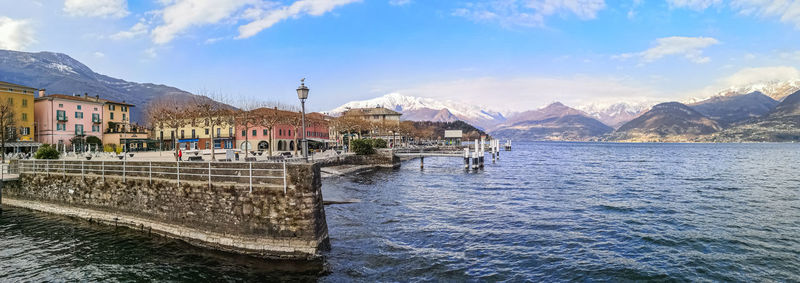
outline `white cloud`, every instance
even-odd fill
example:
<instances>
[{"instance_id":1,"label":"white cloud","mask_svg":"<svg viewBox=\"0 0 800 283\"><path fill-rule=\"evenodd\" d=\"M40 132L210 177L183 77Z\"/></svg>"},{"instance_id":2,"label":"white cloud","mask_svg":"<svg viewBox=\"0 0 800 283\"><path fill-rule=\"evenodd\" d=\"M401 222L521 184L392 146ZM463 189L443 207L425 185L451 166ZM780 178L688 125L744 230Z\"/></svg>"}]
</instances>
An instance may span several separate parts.
<instances>
[{"instance_id":1,"label":"white cloud","mask_svg":"<svg viewBox=\"0 0 800 283\"><path fill-rule=\"evenodd\" d=\"M688 8L694 10L701 11L706 9L711 6L721 4L723 0L666 0L671 8Z\"/></svg>"},{"instance_id":2,"label":"white cloud","mask_svg":"<svg viewBox=\"0 0 800 283\"><path fill-rule=\"evenodd\" d=\"M36 42L34 38L34 31L29 20L25 19L17 20L2 16L0 16L0 49L17 50L25 50L27 47Z\"/></svg>"},{"instance_id":3,"label":"white cloud","mask_svg":"<svg viewBox=\"0 0 800 283\"><path fill-rule=\"evenodd\" d=\"M170 42L178 35L190 28L221 23L226 20L230 23L247 22L238 28L239 34L236 38L247 38L253 36L263 30L268 28L281 21L291 18L295 18L305 15L318 16L326 13L339 6L359 1L361 0L298 0L287 6L283 6L276 2L260 0L232 0L228 1L206 0L161 0L160 3L166 7L154 13L161 16L163 22L153 29L151 33L153 42L157 44L164 44Z\"/></svg>"},{"instance_id":4,"label":"white cloud","mask_svg":"<svg viewBox=\"0 0 800 283\"><path fill-rule=\"evenodd\" d=\"M263 30L268 28L281 21L291 18L295 18L305 14L313 16L320 16L340 6L356 2L360 2L360 0L299 0L290 5L271 9L267 11L262 11L260 17L254 21L245 25L239 27L239 39L253 36Z\"/></svg>"},{"instance_id":5,"label":"white cloud","mask_svg":"<svg viewBox=\"0 0 800 283\"><path fill-rule=\"evenodd\" d=\"M218 23L222 20L230 17L237 11L248 4L254 3L254 0L237 0L227 1L205 0L175 0L177 1L162 2L168 5L161 12L163 20L163 24L156 27L152 32L153 41L158 44L162 44L170 42L176 36L191 27Z\"/></svg>"},{"instance_id":6,"label":"white cloud","mask_svg":"<svg viewBox=\"0 0 800 283\"><path fill-rule=\"evenodd\" d=\"M152 59L157 57L157 53L155 49L156 48L149 48L144 50L144 54L148 57Z\"/></svg>"},{"instance_id":7,"label":"white cloud","mask_svg":"<svg viewBox=\"0 0 800 283\"><path fill-rule=\"evenodd\" d=\"M667 56L679 55L695 63L707 63L711 58L703 56L703 49L719 43L716 39L708 37L683 37L675 36L673 37L660 38L656 40L656 45L653 47L644 51L636 53L627 53L615 56L614 57L619 59L636 58L640 58L642 63L647 63L655 61Z\"/></svg>"},{"instance_id":8,"label":"white cloud","mask_svg":"<svg viewBox=\"0 0 800 283\"><path fill-rule=\"evenodd\" d=\"M783 0L779 1L767 0L733 0L730 5L739 10L741 14L748 15L753 15L765 18L778 18L781 22L786 23L793 24L795 28L800 29L800 2L796 1L789 1Z\"/></svg>"},{"instance_id":9,"label":"white cloud","mask_svg":"<svg viewBox=\"0 0 800 283\"><path fill-rule=\"evenodd\" d=\"M389 3L390 5L397 6L401 6L409 4L413 1L411 0L390 0Z\"/></svg>"},{"instance_id":10,"label":"white cloud","mask_svg":"<svg viewBox=\"0 0 800 283\"><path fill-rule=\"evenodd\" d=\"M104 58L105 56L105 54L101 52L97 51L93 53L93 56L97 58Z\"/></svg>"},{"instance_id":11,"label":"white cloud","mask_svg":"<svg viewBox=\"0 0 800 283\"><path fill-rule=\"evenodd\" d=\"M785 81L797 79L800 79L800 70L789 66L776 66L772 67L768 67L748 68L742 69L728 77L719 81L726 86L741 86L774 81Z\"/></svg>"},{"instance_id":12,"label":"white cloud","mask_svg":"<svg viewBox=\"0 0 800 283\"><path fill-rule=\"evenodd\" d=\"M491 0L493 1L474 3L468 3L463 7L455 10L452 14L456 16L464 17L477 22L496 22L504 26L513 26L536 27L543 26L546 18L553 15L559 14L563 15L572 14L582 20L590 20L596 18L598 12L602 10L606 7L604 0Z\"/></svg>"},{"instance_id":13,"label":"white cloud","mask_svg":"<svg viewBox=\"0 0 800 283\"><path fill-rule=\"evenodd\" d=\"M93 17L102 17L121 18L127 16L129 13L127 9L127 0L65 0L63 11L72 16Z\"/></svg>"},{"instance_id":14,"label":"white cloud","mask_svg":"<svg viewBox=\"0 0 800 283\"><path fill-rule=\"evenodd\" d=\"M148 32L148 28L146 24L142 22L138 22L128 30L125 31L121 31L110 36L111 39L117 40L126 39L130 39L140 35L144 35Z\"/></svg>"}]
</instances>

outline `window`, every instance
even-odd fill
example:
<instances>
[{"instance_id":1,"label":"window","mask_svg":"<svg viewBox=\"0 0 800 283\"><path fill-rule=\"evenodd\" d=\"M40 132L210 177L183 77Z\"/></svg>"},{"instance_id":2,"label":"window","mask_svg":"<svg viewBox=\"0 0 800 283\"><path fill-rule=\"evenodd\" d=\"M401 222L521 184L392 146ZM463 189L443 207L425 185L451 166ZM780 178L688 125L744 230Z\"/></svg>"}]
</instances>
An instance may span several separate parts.
<instances>
[{"instance_id":1,"label":"window","mask_svg":"<svg viewBox=\"0 0 800 283\"><path fill-rule=\"evenodd\" d=\"M174 139L175 137L175 131L170 131L170 139Z\"/></svg>"},{"instance_id":2,"label":"window","mask_svg":"<svg viewBox=\"0 0 800 283\"><path fill-rule=\"evenodd\" d=\"M111 111L115 110L115 105L111 104L109 104L109 110L113 110Z\"/></svg>"},{"instance_id":3,"label":"window","mask_svg":"<svg viewBox=\"0 0 800 283\"><path fill-rule=\"evenodd\" d=\"M180 134L182 140L184 137L184 130L181 130L181 136Z\"/></svg>"},{"instance_id":4,"label":"window","mask_svg":"<svg viewBox=\"0 0 800 283\"><path fill-rule=\"evenodd\" d=\"M27 113L22 113L22 115L21 120L23 121L27 121L28 119Z\"/></svg>"},{"instance_id":5,"label":"window","mask_svg":"<svg viewBox=\"0 0 800 283\"><path fill-rule=\"evenodd\" d=\"M57 110L57 120L64 121L66 120L65 110Z\"/></svg>"},{"instance_id":6,"label":"window","mask_svg":"<svg viewBox=\"0 0 800 283\"><path fill-rule=\"evenodd\" d=\"M214 140L214 148L217 149L221 149L221 142L220 140L216 140L215 142Z\"/></svg>"},{"instance_id":7,"label":"window","mask_svg":"<svg viewBox=\"0 0 800 283\"><path fill-rule=\"evenodd\" d=\"M57 124L57 130L60 131L65 131L66 129L66 125L62 123L58 123L60 124Z\"/></svg>"},{"instance_id":8,"label":"window","mask_svg":"<svg viewBox=\"0 0 800 283\"><path fill-rule=\"evenodd\" d=\"M21 129L21 134L24 135L29 135L30 133L30 127L25 127Z\"/></svg>"},{"instance_id":9,"label":"window","mask_svg":"<svg viewBox=\"0 0 800 283\"><path fill-rule=\"evenodd\" d=\"M210 148L210 142L208 141L205 142L205 147L206 149Z\"/></svg>"},{"instance_id":10,"label":"window","mask_svg":"<svg viewBox=\"0 0 800 283\"><path fill-rule=\"evenodd\" d=\"M63 104L59 104L58 106L59 108L63 108Z\"/></svg>"},{"instance_id":11,"label":"window","mask_svg":"<svg viewBox=\"0 0 800 283\"><path fill-rule=\"evenodd\" d=\"M292 131L290 130L288 130L288 134L287 135L291 136L292 135Z\"/></svg>"},{"instance_id":12,"label":"window","mask_svg":"<svg viewBox=\"0 0 800 283\"><path fill-rule=\"evenodd\" d=\"M94 111L97 111L99 109L96 107L94 107Z\"/></svg>"},{"instance_id":13,"label":"window","mask_svg":"<svg viewBox=\"0 0 800 283\"><path fill-rule=\"evenodd\" d=\"M110 112L110 119L113 120L114 118L114 113L112 112Z\"/></svg>"},{"instance_id":14,"label":"window","mask_svg":"<svg viewBox=\"0 0 800 283\"><path fill-rule=\"evenodd\" d=\"M229 136L232 137L235 135L233 134L234 132L233 128L229 128Z\"/></svg>"},{"instance_id":15,"label":"window","mask_svg":"<svg viewBox=\"0 0 800 283\"><path fill-rule=\"evenodd\" d=\"M27 107L27 103L28 101L27 99L23 99L22 102L22 107Z\"/></svg>"},{"instance_id":16,"label":"window","mask_svg":"<svg viewBox=\"0 0 800 283\"><path fill-rule=\"evenodd\" d=\"M241 135L242 137L246 137L246 130L242 130Z\"/></svg>"},{"instance_id":17,"label":"window","mask_svg":"<svg viewBox=\"0 0 800 283\"><path fill-rule=\"evenodd\" d=\"M13 98L8 98L7 100L7 104L9 105L13 105Z\"/></svg>"},{"instance_id":18,"label":"window","mask_svg":"<svg viewBox=\"0 0 800 283\"><path fill-rule=\"evenodd\" d=\"M267 129L263 129L263 131L262 135L264 136L268 136L268 130Z\"/></svg>"},{"instance_id":19,"label":"window","mask_svg":"<svg viewBox=\"0 0 800 283\"><path fill-rule=\"evenodd\" d=\"M75 134L78 135L82 135L84 134L83 129L83 125L77 124L75 126Z\"/></svg>"},{"instance_id":20,"label":"window","mask_svg":"<svg viewBox=\"0 0 800 283\"><path fill-rule=\"evenodd\" d=\"M209 135L209 130L207 127L205 130L205 135Z\"/></svg>"},{"instance_id":21,"label":"window","mask_svg":"<svg viewBox=\"0 0 800 283\"><path fill-rule=\"evenodd\" d=\"M216 136L218 136L219 138L221 131L221 129L219 128L217 128Z\"/></svg>"},{"instance_id":22,"label":"window","mask_svg":"<svg viewBox=\"0 0 800 283\"><path fill-rule=\"evenodd\" d=\"M100 122L100 118L99 114L95 113L94 114L93 112L92 117L93 122Z\"/></svg>"},{"instance_id":23,"label":"window","mask_svg":"<svg viewBox=\"0 0 800 283\"><path fill-rule=\"evenodd\" d=\"M252 135L253 137L257 136L257 130L253 129L255 130L252 130Z\"/></svg>"},{"instance_id":24,"label":"window","mask_svg":"<svg viewBox=\"0 0 800 283\"><path fill-rule=\"evenodd\" d=\"M122 121L126 121L126 115L124 112L122 115Z\"/></svg>"},{"instance_id":25,"label":"window","mask_svg":"<svg viewBox=\"0 0 800 283\"><path fill-rule=\"evenodd\" d=\"M99 132L100 130L99 131L99 126L97 125L92 125L92 132Z\"/></svg>"},{"instance_id":26,"label":"window","mask_svg":"<svg viewBox=\"0 0 800 283\"><path fill-rule=\"evenodd\" d=\"M75 118L83 118L83 113L81 112L75 112Z\"/></svg>"},{"instance_id":27,"label":"window","mask_svg":"<svg viewBox=\"0 0 800 283\"><path fill-rule=\"evenodd\" d=\"M195 129L192 129L191 137L194 138L196 137Z\"/></svg>"},{"instance_id":28,"label":"window","mask_svg":"<svg viewBox=\"0 0 800 283\"><path fill-rule=\"evenodd\" d=\"M81 108L82 110L81 105L77 105L77 110L81 110Z\"/></svg>"}]
</instances>

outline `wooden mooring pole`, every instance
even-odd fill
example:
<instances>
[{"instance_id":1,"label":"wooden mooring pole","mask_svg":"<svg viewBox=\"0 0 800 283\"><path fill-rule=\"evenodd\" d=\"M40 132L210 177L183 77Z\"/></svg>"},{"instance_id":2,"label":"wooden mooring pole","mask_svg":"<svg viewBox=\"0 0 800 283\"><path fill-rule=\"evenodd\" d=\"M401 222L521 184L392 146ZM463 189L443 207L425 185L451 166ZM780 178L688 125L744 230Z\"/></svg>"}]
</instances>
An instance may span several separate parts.
<instances>
[{"instance_id":1,"label":"wooden mooring pole","mask_svg":"<svg viewBox=\"0 0 800 283\"><path fill-rule=\"evenodd\" d=\"M420 169L424 169L424 156L420 156Z\"/></svg>"},{"instance_id":2,"label":"wooden mooring pole","mask_svg":"<svg viewBox=\"0 0 800 283\"><path fill-rule=\"evenodd\" d=\"M464 151L464 162L465 170L469 170L470 161L469 160L470 151L469 148L465 148Z\"/></svg>"}]
</instances>

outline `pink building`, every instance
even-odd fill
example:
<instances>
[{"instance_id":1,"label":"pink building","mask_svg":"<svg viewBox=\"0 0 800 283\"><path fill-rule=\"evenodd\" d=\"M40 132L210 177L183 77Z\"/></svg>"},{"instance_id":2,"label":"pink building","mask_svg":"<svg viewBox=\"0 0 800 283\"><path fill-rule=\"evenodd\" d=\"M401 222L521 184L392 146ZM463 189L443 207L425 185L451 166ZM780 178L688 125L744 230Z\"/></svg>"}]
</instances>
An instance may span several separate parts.
<instances>
[{"instance_id":1,"label":"pink building","mask_svg":"<svg viewBox=\"0 0 800 283\"><path fill-rule=\"evenodd\" d=\"M265 151L271 148L273 152L288 151L294 151L302 139L302 135L300 127L296 128L285 123L279 123L273 127L271 134L264 126L252 125L247 129L242 125L237 125L236 130L236 136L237 148L245 150L260 151ZM305 116L309 122L306 128L308 140L312 142L327 142L329 133L327 122L325 122L322 115L317 113L310 113ZM283 117L292 116L299 116L300 114L296 112L265 108L260 108L252 111L255 113L267 114L263 112L275 113L279 116ZM310 123L310 119L315 119L315 123ZM272 135L272 144L270 144L270 135Z\"/></svg>"},{"instance_id":2,"label":"pink building","mask_svg":"<svg viewBox=\"0 0 800 283\"><path fill-rule=\"evenodd\" d=\"M34 108L34 113L36 124L36 128L34 133L37 141L45 144L60 144L71 145L70 140L77 136L85 137L94 136L102 140L103 128L102 118L104 102L97 97L63 95L59 94L47 95L40 93L40 97L35 99Z\"/></svg>"}]
</instances>

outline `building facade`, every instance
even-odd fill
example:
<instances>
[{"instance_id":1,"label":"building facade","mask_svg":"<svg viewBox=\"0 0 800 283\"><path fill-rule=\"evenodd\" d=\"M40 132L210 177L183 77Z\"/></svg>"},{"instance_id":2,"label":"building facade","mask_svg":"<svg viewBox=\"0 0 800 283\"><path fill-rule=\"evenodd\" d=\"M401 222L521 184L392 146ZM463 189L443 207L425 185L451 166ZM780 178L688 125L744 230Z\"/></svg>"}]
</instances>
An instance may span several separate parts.
<instances>
[{"instance_id":1,"label":"building facade","mask_svg":"<svg viewBox=\"0 0 800 283\"><path fill-rule=\"evenodd\" d=\"M36 141L47 144L72 145L71 140L76 137L84 138L92 136L102 140L104 130L102 120L104 103L96 97L80 96L81 95L74 96L58 94L47 95L42 91L39 97L35 99L34 106L34 116L38 125L36 132Z\"/></svg>"},{"instance_id":2,"label":"building facade","mask_svg":"<svg viewBox=\"0 0 800 283\"><path fill-rule=\"evenodd\" d=\"M286 122L290 119L299 119L301 114L296 112L280 110L273 108L261 108L253 110L253 116L266 115L274 115L278 120L271 132L266 126L259 123L250 124L247 129L241 121L237 121L236 141L239 149L254 151L271 151L275 152L288 151L295 151L298 147L302 140L302 129L301 125L290 125L293 123ZM307 138L311 143L316 142L325 142L329 141L328 121L324 120L322 114L316 113L310 113L306 115L306 130Z\"/></svg>"},{"instance_id":3,"label":"building facade","mask_svg":"<svg viewBox=\"0 0 800 283\"><path fill-rule=\"evenodd\" d=\"M35 122L34 105L35 95L38 90L34 88L5 82L0 82L0 103L10 105L14 115L14 125L10 126L6 129L8 137L6 141L20 141L29 142L35 140Z\"/></svg>"},{"instance_id":4,"label":"building facade","mask_svg":"<svg viewBox=\"0 0 800 283\"><path fill-rule=\"evenodd\" d=\"M169 150L174 149L173 144L176 138L178 143L178 147L183 150L202 150L211 149L212 144L215 149L232 149L236 148L235 141L235 128L227 124L213 127L214 135L214 140L211 139L211 127L204 125L201 121L193 125L189 124L178 129L160 128L156 127L151 133L152 138L160 141L164 150Z\"/></svg>"},{"instance_id":5,"label":"building facade","mask_svg":"<svg viewBox=\"0 0 800 283\"><path fill-rule=\"evenodd\" d=\"M402 114L398 112L388 109L381 107L376 107L374 108L355 108L349 109L342 114L342 116L350 116L357 117L371 123L378 123L386 125L399 125Z\"/></svg>"}]
</instances>

